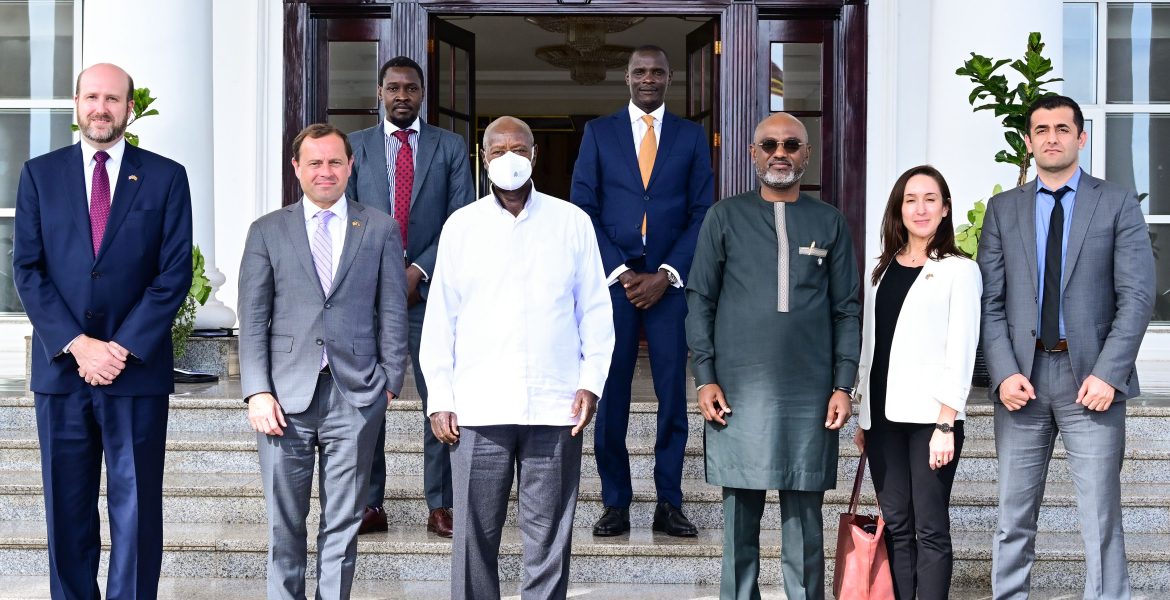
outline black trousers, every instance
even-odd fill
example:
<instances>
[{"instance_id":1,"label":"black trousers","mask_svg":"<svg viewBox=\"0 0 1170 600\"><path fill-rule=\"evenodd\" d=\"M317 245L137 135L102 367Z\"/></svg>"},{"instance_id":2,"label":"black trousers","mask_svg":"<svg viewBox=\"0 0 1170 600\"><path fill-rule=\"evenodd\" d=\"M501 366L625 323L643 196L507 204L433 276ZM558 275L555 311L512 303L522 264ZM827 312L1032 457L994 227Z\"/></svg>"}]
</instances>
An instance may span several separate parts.
<instances>
[{"instance_id":1,"label":"black trousers","mask_svg":"<svg viewBox=\"0 0 1170 600\"><path fill-rule=\"evenodd\" d=\"M929 444L935 429L933 424L896 423L876 420L865 435L865 445L883 517L886 523L886 540L896 599L904 600L925 599L943 599L948 597L953 567L949 512L950 496L964 437L962 421L956 421L954 435L955 458L941 469L932 471L929 464L930 453Z\"/></svg>"}]
</instances>

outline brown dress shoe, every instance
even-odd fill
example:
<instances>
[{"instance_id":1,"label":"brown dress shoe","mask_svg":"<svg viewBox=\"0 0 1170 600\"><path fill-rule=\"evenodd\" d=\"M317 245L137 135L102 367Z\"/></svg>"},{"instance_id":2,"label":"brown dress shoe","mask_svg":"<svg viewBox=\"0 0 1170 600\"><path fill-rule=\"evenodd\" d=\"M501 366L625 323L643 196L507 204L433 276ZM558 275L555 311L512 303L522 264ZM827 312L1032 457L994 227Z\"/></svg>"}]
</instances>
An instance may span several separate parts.
<instances>
[{"instance_id":1,"label":"brown dress shoe","mask_svg":"<svg viewBox=\"0 0 1170 600\"><path fill-rule=\"evenodd\" d=\"M358 532L359 535L374 532L384 532L388 530L387 518L383 506L366 506Z\"/></svg>"},{"instance_id":2,"label":"brown dress shoe","mask_svg":"<svg viewBox=\"0 0 1170 600\"><path fill-rule=\"evenodd\" d=\"M441 537L447 538L451 538L453 534L453 517L451 508L436 508L430 512L427 524L427 530Z\"/></svg>"}]
</instances>

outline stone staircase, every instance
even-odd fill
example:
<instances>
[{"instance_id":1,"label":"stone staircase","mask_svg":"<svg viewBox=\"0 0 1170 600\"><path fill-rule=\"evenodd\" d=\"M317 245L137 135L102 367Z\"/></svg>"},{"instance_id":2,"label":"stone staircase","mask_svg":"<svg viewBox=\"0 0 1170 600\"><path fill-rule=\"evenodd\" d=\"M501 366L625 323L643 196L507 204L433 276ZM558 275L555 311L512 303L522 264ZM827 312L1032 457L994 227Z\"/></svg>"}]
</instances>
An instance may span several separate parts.
<instances>
[{"instance_id":1,"label":"stone staircase","mask_svg":"<svg viewBox=\"0 0 1170 600\"><path fill-rule=\"evenodd\" d=\"M253 434L248 431L237 379L216 384L182 386L172 398L164 489L166 529L162 589L166 598L254 598L263 596L266 548L265 513ZM655 499L652 477L656 406L647 367L637 375L628 441L634 478L633 533L615 538L593 538L589 528L603 510L590 434L587 438L573 547L573 598L599 599L718 598L722 515L720 490L703 482L701 419L693 410L684 473L685 511L701 530L698 539L676 539L649 531ZM391 531L360 537L356 598L447 598L450 542L427 533L423 528L421 406L409 377L403 396L387 412L387 511ZM1170 597L1170 397L1152 396L1129 401L1126 458L1123 471L1123 505L1131 576L1138 598ZM33 402L27 392L0 392L0 598L48 598L44 512ZM968 412L967 438L952 499L955 557L954 598L971 599L988 597L992 529L996 521L996 464L989 404L982 389L974 392ZM1083 582L1083 561L1074 493L1062 447L1058 442L1040 520L1034 583L1037 598L1058 598L1068 590L1077 598ZM842 433L838 488L825 494L826 551L831 565L837 514L844 511L858 453L851 443L855 419ZM779 585L779 510L771 503L764 516L762 581L766 598L783 598ZM504 580L515 582L521 578L519 532L512 526L505 531L500 568ZM515 501L507 521L515 525ZM315 551L315 535L310 531L310 551ZM873 505L872 489L863 502ZM514 582L503 593L516 593ZM309 523L318 517L314 506Z\"/></svg>"}]
</instances>

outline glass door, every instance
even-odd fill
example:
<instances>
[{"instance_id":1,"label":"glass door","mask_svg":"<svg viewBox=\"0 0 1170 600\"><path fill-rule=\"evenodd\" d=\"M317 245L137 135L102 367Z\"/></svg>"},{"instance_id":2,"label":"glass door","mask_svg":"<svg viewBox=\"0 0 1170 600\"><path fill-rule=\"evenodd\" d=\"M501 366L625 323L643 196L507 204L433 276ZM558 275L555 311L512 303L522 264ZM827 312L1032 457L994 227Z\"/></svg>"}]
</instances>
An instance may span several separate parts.
<instances>
[{"instance_id":1,"label":"glass door","mask_svg":"<svg viewBox=\"0 0 1170 600\"><path fill-rule=\"evenodd\" d=\"M442 20L435 18L431 20L432 34L428 42L429 67L428 81L428 123L452 131L461 136L466 142L474 174L478 197L485 195L487 178L481 167L474 123L475 111L475 37L473 33Z\"/></svg>"},{"instance_id":2,"label":"glass door","mask_svg":"<svg viewBox=\"0 0 1170 600\"><path fill-rule=\"evenodd\" d=\"M714 189L719 190L719 154L721 142L718 130L718 71L719 39L718 21L713 19L686 35L686 118L703 125L711 152L711 163L715 171Z\"/></svg>"}]
</instances>

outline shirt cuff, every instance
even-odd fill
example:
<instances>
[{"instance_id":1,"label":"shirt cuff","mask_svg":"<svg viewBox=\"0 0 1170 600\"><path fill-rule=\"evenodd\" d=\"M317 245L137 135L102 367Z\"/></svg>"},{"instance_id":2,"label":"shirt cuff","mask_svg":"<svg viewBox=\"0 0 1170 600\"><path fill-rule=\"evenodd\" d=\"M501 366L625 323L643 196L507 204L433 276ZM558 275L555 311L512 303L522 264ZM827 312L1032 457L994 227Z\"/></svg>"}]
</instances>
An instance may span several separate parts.
<instances>
[{"instance_id":1,"label":"shirt cuff","mask_svg":"<svg viewBox=\"0 0 1170 600\"><path fill-rule=\"evenodd\" d=\"M619 279L620 275L625 272L630 270L629 267L624 264L620 265L612 271L607 279L607 287L615 284Z\"/></svg>"},{"instance_id":2,"label":"shirt cuff","mask_svg":"<svg viewBox=\"0 0 1170 600\"><path fill-rule=\"evenodd\" d=\"M61 354L69 354L71 346L79 339L85 334L79 334L68 343L64 347L61 351Z\"/></svg>"},{"instance_id":3,"label":"shirt cuff","mask_svg":"<svg viewBox=\"0 0 1170 600\"><path fill-rule=\"evenodd\" d=\"M422 274L422 281L429 283L430 277L426 270L416 263L411 263L411 266L417 268Z\"/></svg>"},{"instance_id":4,"label":"shirt cuff","mask_svg":"<svg viewBox=\"0 0 1170 600\"><path fill-rule=\"evenodd\" d=\"M660 269L664 269L670 272L674 277L675 281L672 285L676 288L684 288L684 283L681 277L676 269L667 264L663 264L659 266Z\"/></svg>"}]
</instances>

